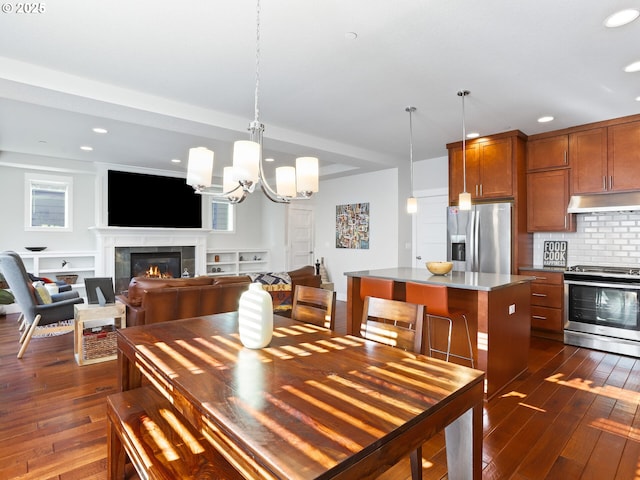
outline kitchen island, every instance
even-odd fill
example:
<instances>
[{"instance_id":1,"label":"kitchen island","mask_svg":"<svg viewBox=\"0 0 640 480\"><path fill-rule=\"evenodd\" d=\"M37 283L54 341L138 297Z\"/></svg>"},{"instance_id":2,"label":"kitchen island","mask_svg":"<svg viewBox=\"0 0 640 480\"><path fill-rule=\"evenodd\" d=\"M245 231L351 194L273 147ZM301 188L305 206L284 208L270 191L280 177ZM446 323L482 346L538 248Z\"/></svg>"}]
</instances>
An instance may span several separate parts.
<instances>
[{"instance_id":1,"label":"kitchen island","mask_svg":"<svg viewBox=\"0 0 640 480\"><path fill-rule=\"evenodd\" d=\"M531 324L530 309L530 286L535 277L530 276L495 274L472 272L452 272L446 276L432 275L426 269L408 268L383 269L346 272L347 280L347 328L349 334L360 335L360 325L362 317L363 301L360 295L360 278L367 277L389 279L394 281L394 299L405 301L405 282L412 282L447 286L450 306L465 311L469 325L476 368L485 371L485 394L487 399L495 395L527 368ZM464 349L464 338L454 332L452 351ZM452 356L452 361L459 361Z\"/></svg>"}]
</instances>

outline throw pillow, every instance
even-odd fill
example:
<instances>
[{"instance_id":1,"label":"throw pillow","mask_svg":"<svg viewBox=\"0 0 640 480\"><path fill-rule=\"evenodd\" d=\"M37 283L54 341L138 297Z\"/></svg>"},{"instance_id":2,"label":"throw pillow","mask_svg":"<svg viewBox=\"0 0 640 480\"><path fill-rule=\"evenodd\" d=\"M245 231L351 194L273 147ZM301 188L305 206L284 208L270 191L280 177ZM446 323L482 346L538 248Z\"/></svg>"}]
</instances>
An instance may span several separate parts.
<instances>
[{"instance_id":1,"label":"throw pillow","mask_svg":"<svg viewBox=\"0 0 640 480\"><path fill-rule=\"evenodd\" d=\"M39 304L51 304L52 300L51 295L45 286L43 282L35 282L34 284L36 299Z\"/></svg>"}]
</instances>

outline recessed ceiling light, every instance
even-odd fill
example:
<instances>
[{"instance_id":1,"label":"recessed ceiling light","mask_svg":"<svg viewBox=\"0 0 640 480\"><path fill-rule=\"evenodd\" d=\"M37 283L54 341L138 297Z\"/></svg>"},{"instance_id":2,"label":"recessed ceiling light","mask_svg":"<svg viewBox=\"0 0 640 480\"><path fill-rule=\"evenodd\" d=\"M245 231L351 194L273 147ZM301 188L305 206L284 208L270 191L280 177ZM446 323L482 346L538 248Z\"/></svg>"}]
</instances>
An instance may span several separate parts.
<instances>
[{"instance_id":1,"label":"recessed ceiling light","mask_svg":"<svg viewBox=\"0 0 640 480\"><path fill-rule=\"evenodd\" d=\"M171 162L176 164L181 163L181 160L179 159L173 158L175 159L171 159Z\"/></svg>"},{"instance_id":2,"label":"recessed ceiling light","mask_svg":"<svg viewBox=\"0 0 640 480\"><path fill-rule=\"evenodd\" d=\"M635 98L636 101L640 101L640 96L639 96Z\"/></svg>"},{"instance_id":3,"label":"recessed ceiling light","mask_svg":"<svg viewBox=\"0 0 640 480\"><path fill-rule=\"evenodd\" d=\"M346 32L344 35L346 40L355 40L358 38L358 34L355 32Z\"/></svg>"},{"instance_id":4,"label":"recessed ceiling light","mask_svg":"<svg viewBox=\"0 0 640 480\"><path fill-rule=\"evenodd\" d=\"M89 146L81 146L80 149L84 151L93 151L93 147Z\"/></svg>"},{"instance_id":5,"label":"recessed ceiling light","mask_svg":"<svg viewBox=\"0 0 640 480\"><path fill-rule=\"evenodd\" d=\"M545 123L550 122L554 120L554 117L552 116L543 116L537 119L539 120L536 120L540 123Z\"/></svg>"},{"instance_id":6,"label":"recessed ceiling light","mask_svg":"<svg viewBox=\"0 0 640 480\"><path fill-rule=\"evenodd\" d=\"M640 16L640 11L636 9L626 9L617 12L607 17L603 22L604 26L610 28L614 28L622 26L630 23Z\"/></svg>"},{"instance_id":7,"label":"recessed ceiling light","mask_svg":"<svg viewBox=\"0 0 640 480\"><path fill-rule=\"evenodd\" d=\"M467 138L472 138L470 139L477 138L481 135L480 134L476 132L472 132L467 134Z\"/></svg>"},{"instance_id":8,"label":"recessed ceiling light","mask_svg":"<svg viewBox=\"0 0 640 480\"><path fill-rule=\"evenodd\" d=\"M92 129L93 131L94 132L100 134L104 134L108 133L108 130L105 129L100 127L96 127Z\"/></svg>"},{"instance_id":9,"label":"recessed ceiling light","mask_svg":"<svg viewBox=\"0 0 640 480\"><path fill-rule=\"evenodd\" d=\"M636 61L628 65L624 68L624 71L628 73L632 73L640 71L640 61Z\"/></svg>"},{"instance_id":10,"label":"recessed ceiling light","mask_svg":"<svg viewBox=\"0 0 640 480\"><path fill-rule=\"evenodd\" d=\"M272 158L265 158L264 161L267 162L274 162L274 159Z\"/></svg>"}]
</instances>

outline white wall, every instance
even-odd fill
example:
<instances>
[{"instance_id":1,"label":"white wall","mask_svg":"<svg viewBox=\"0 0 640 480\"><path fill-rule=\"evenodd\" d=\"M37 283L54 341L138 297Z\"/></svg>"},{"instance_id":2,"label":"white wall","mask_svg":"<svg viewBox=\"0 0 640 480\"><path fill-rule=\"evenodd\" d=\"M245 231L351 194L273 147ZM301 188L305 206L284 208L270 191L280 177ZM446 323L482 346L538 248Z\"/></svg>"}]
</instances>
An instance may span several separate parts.
<instances>
[{"instance_id":1,"label":"white wall","mask_svg":"<svg viewBox=\"0 0 640 480\"><path fill-rule=\"evenodd\" d=\"M346 301L346 279L344 272L368 269L394 267L398 266L398 177L397 168L372 173L330 180L321 182L320 190L315 199L315 257L324 257L325 263L330 279L334 283L338 299ZM355 203L370 203L370 249L344 249L335 247L336 205Z\"/></svg>"},{"instance_id":2,"label":"white wall","mask_svg":"<svg viewBox=\"0 0 640 480\"><path fill-rule=\"evenodd\" d=\"M24 246L46 246L48 250L85 251L95 250L95 235L87 228L94 226L96 181L95 170L90 163L44 157L30 156L8 152L0 152L0 205L2 205L2 219L0 225L0 250L9 250L24 251ZM25 231L25 173L59 174L73 177L73 232L49 232Z\"/></svg>"}]
</instances>

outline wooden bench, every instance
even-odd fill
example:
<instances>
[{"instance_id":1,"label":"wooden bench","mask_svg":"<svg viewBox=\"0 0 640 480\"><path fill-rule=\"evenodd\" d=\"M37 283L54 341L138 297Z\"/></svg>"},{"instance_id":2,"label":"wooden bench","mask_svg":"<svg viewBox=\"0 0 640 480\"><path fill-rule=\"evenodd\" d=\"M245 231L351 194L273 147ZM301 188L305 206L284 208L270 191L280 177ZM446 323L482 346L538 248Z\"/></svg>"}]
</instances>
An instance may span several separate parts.
<instances>
[{"instance_id":1,"label":"wooden bench","mask_svg":"<svg viewBox=\"0 0 640 480\"><path fill-rule=\"evenodd\" d=\"M225 479L234 480L243 478L200 433L195 430L173 407L170 402L151 387L143 387L107 396L108 440L108 478L121 480L134 478L171 480L178 479L193 479L204 480ZM127 460L131 461L133 469Z\"/></svg>"}]
</instances>

